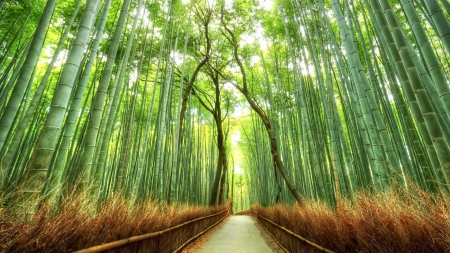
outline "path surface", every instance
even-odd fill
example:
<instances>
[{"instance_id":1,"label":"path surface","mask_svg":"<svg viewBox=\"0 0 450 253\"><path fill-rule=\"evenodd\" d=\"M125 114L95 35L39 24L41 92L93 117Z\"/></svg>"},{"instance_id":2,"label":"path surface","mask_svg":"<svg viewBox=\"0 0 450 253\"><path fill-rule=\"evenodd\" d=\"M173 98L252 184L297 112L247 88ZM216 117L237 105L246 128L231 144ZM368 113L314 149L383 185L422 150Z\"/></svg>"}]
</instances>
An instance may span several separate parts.
<instances>
[{"instance_id":1,"label":"path surface","mask_svg":"<svg viewBox=\"0 0 450 253\"><path fill-rule=\"evenodd\" d=\"M198 252L199 253L226 253L230 252L235 253L272 253L274 252L261 234L260 230L256 227L254 221L248 216L231 216L223 226L212 235Z\"/></svg>"}]
</instances>

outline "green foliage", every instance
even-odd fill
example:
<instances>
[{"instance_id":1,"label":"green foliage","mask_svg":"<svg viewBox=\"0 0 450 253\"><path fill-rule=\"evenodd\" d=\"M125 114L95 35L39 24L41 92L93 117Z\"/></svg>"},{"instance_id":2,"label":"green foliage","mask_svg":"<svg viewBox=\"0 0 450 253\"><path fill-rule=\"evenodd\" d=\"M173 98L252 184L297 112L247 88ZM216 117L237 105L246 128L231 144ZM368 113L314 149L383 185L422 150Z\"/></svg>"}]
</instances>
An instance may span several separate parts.
<instances>
[{"instance_id":1,"label":"green foliage","mask_svg":"<svg viewBox=\"0 0 450 253\"><path fill-rule=\"evenodd\" d=\"M200 204L208 204L218 166L218 126L214 117L221 113L229 173L224 173L223 192L230 187L244 185L242 207L253 201L264 205L294 201L280 171L274 166L273 149L268 136L274 136L278 154L286 168L286 173L304 198L324 201L333 206L343 197L350 197L360 190L378 191L397 184L408 185L409 177L425 190L435 193L448 191L448 165L446 161L450 131L446 97L446 74L450 68L447 51L438 34L437 25L422 2L414 1L411 9L405 8L406 2L386 1L274 1L271 7L252 1L163 1L145 1L141 14L137 16L138 1L132 1L118 41L112 41L124 1L113 1L106 18L106 27L90 70L85 63L92 53L93 40L99 25L105 1L101 1L93 27L88 33L86 50L80 51L81 61L76 71L64 74L74 79L72 90L63 97L68 101L68 108L61 111L61 125L54 126L57 145L46 169L47 179L57 172L65 189L55 192L54 197L64 196L77 189L77 184L83 176L80 166L85 166L81 158L86 145L96 149L88 166L96 166L86 183L101 190L102 199L121 190L138 201L150 197ZM16 136L19 124L36 91L76 3L72 0L57 3L37 62L30 69L35 68L34 78L21 82L25 90L0 155L3 159L14 139L20 144L10 166L2 169L9 187L26 178L34 152L67 61L65 57L74 47L75 36L80 30L80 19L85 3L80 10L61 56L52 72L44 94L22 136ZM12 98L23 50L34 33L47 1L41 0L23 1L15 0L4 4L0 10L0 97L1 116L6 114L8 101ZM71 110L78 110L67 149L61 150L64 125ZM89 73L79 108L71 108L84 73ZM261 109L263 117L251 112L246 103L249 97ZM376 12L379 2L392 7L391 12ZM56 157L59 152L68 152L62 163L56 166ZM247 81L247 98L237 90ZM233 144L233 135L239 132L242 137L238 145ZM102 107L93 103L99 95L104 97ZM106 63L113 46L117 46L117 52ZM243 174L234 173L232 158ZM412 14L416 14L419 22L409 23ZM91 131L99 131L95 138L86 134ZM133 21L137 22L133 38L131 34ZM216 96L215 74L220 95ZM433 124L428 115L437 115ZM270 123L260 121L265 115ZM419 24L424 33L419 35ZM431 51L436 57L430 60ZM94 113L96 124L92 125Z\"/></svg>"}]
</instances>

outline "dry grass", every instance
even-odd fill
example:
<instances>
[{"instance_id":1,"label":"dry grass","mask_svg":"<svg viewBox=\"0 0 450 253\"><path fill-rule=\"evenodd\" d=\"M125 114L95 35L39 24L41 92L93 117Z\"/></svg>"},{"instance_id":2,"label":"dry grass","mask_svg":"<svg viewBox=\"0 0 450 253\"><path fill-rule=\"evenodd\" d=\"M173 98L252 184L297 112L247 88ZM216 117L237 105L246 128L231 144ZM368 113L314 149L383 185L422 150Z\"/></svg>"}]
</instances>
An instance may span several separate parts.
<instances>
[{"instance_id":1,"label":"dry grass","mask_svg":"<svg viewBox=\"0 0 450 253\"><path fill-rule=\"evenodd\" d=\"M252 206L251 210L257 212L265 217L307 239L328 249L338 252L450 252L450 200L448 195L444 197L436 197L416 189L407 193L402 194L392 191L382 194L374 195L360 194L353 200L343 200L336 209L331 209L324 204L308 202L301 206L291 206L279 205L268 208L257 206ZM291 252L315 252L316 250L292 236L287 234L263 219L259 218L260 222L268 229L283 246Z\"/></svg>"},{"instance_id":2,"label":"dry grass","mask_svg":"<svg viewBox=\"0 0 450 253\"><path fill-rule=\"evenodd\" d=\"M10 205L6 208L0 210L0 252L70 252L134 236L166 229L193 219L213 214L225 209L227 206L207 207L197 207L181 205L175 205L167 206L148 201L132 208L129 202L120 197L115 197L106 201L99 208L95 201L90 201L85 198L79 197L64 203L57 213L49 213L54 203L45 204L30 218L26 217L30 206L22 207L15 204ZM225 212L217 216L202 220L167 233L135 244L123 246L108 252L172 252L190 238L215 223L228 213Z\"/></svg>"},{"instance_id":3,"label":"dry grass","mask_svg":"<svg viewBox=\"0 0 450 253\"><path fill-rule=\"evenodd\" d=\"M250 210L245 210L238 212L233 215L251 215Z\"/></svg>"}]
</instances>

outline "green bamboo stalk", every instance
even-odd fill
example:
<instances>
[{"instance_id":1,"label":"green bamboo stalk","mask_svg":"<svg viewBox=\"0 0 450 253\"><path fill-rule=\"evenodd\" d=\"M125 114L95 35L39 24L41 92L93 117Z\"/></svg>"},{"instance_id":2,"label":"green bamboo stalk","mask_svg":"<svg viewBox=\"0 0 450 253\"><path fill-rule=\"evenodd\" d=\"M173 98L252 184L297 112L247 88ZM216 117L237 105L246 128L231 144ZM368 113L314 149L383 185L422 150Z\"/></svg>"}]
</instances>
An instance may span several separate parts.
<instances>
[{"instance_id":1,"label":"green bamboo stalk","mask_svg":"<svg viewBox=\"0 0 450 253\"><path fill-rule=\"evenodd\" d=\"M412 59L399 23L388 2L384 0L380 0L380 5L386 17L388 24L393 36L396 46L406 70L411 87L414 91L414 94L417 100L427 128L433 141L433 145L435 148L441 167L436 169L435 170L439 178L437 179L441 182L448 182L450 161L450 150L443 134L441 126L438 121L430 100L424 88L420 77ZM378 8L374 6L375 10Z\"/></svg>"},{"instance_id":2,"label":"green bamboo stalk","mask_svg":"<svg viewBox=\"0 0 450 253\"><path fill-rule=\"evenodd\" d=\"M95 20L95 15L99 0L89 0L86 5L83 13L80 19L80 24L73 44L71 48L59 81L54 93L50 110L46 119L45 125L39 137L39 139L32 157L28 164L27 172L24 179L25 185L23 191L27 193L39 192L44 182L61 130L62 125L70 97L78 70L91 32L91 28Z\"/></svg>"},{"instance_id":3,"label":"green bamboo stalk","mask_svg":"<svg viewBox=\"0 0 450 253\"><path fill-rule=\"evenodd\" d=\"M48 0L32 40L30 43L30 48L27 52L27 55L24 64L20 68L20 73L11 95L0 119L0 151L3 147L7 136L10 131L17 112L18 112L18 108L23 98L28 83L33 70L43 46L45 36L56 4L56 0Z\"/></svg>"},{"instance_id":4,"label":"green bamboo stalk","mask_svg":"<svg viewBox=\"0 0 450 253\"><path fill-rule=\"evenodd\" d=\"M97 138L99 127L102 117L104 106L112 71L117 53L120 40L130 4L131 0L124 0L117 25L112 40L112 42L109 49L108 56L99 84L92 103L92 111L87 128L88 130L86 134L84 147L81 158L79 167L82 177L79 187L81 191L85 190L89 182L89 176L90 176L94 153L97 143Z\"/></svg>"},{"instance_id":5,"label":"green bamboo stalk","mask_svg":"<svg viewBox=\"0 0 450 253\"><path fill-rule=\"evenodd\" d=\"M23 137L24 134L32 116L35 112L36 108L41 100L44 90L47 86L50 75L64 45L66 39L72 27L74 21L77 15L78 15L78 11L82 1L79 0L74 7L71 18L69 20L65 30L61 36L56 48L54 54L40 83L36 90L32 100L27 110L25 116L21 120L14 134L13 139L11 143L5 156L2 161L5 163L3 166L9 167L13 155L16 154L19 143Z\"/></svg>"},{"instance_id":6,"label":"green bamboo stalk","mask_svg":"<svg viewBox=\"0 0 450 253\"><path fill-rule=\"evenodd\" d=\"M436 0L425 0L423 1L433 22L436 27L439 36L446 48L448 53L450 53L450 23L448 19L445 15L439 4Z\"/></svg>"}]
</instances>

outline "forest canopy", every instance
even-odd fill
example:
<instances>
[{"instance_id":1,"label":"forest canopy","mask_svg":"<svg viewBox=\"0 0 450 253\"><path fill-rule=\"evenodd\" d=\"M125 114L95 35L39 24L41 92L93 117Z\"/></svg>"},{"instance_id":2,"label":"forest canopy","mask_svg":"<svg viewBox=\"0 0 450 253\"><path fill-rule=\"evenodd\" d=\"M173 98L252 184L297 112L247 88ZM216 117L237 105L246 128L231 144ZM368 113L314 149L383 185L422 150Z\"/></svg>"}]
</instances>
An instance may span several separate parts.
<instances>
[{"instance_id":1,"label":"forest canopy","mask_svg":"<svg viewBox=\"0 0 450 253\"><path fill-rule=\"evenodd\" d=\"M86 191L102 199L121 193L136 202L151 198L161 201L205 205L224 204L227 197L234 197L241 210L254 203L266 206L281 202L287 203L318 199L333 207L343 198L350 198L359 192L382 192L394 187L417 187L431 194L449 194L450 173L450 89L449 85L450 21L450 4L448 0L354 0L276 0L272 1L218 0L66 0L1 0L0 5L0 191L5 195L25 198L61 199Z\"/></svg>"}]
</instances>

